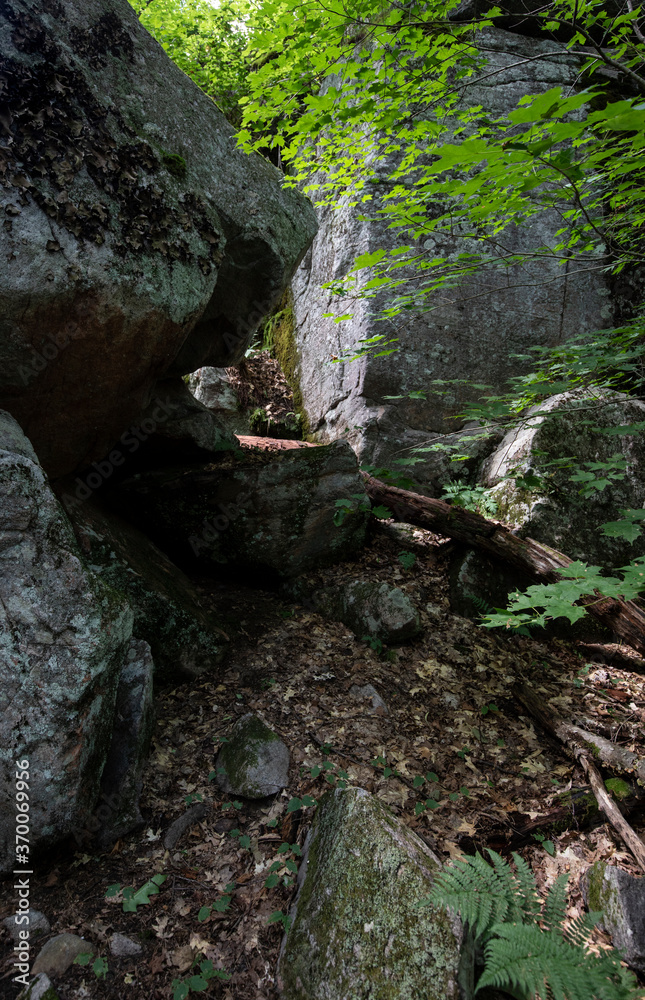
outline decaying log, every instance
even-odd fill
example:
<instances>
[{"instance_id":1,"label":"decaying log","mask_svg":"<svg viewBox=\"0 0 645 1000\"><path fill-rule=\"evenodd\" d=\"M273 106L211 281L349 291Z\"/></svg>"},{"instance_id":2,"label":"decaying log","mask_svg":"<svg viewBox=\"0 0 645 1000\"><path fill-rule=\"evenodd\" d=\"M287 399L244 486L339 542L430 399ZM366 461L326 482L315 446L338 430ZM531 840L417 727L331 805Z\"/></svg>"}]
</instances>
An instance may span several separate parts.
<instances>
[{"instance_id":1,"label":"decaying log","mask_svg":"<svg viewBox=\"0 0 645 1000\"><path fill-rule=\"evenodd\" d=\"M604 812L609 822L619 835L632 853L635 859L645 873L645 844L623 817L605 787L602 777L594 765L587 756L581 756L581 763L586 772L600 809Z\"/></svg>"},{"instance_id":2,"label":"decaying log","mask_svg":"<svg viewBox=\"0 0 645 1000\"><path fill-rule=\"evenodd\" d=\"M515 697L541 726L569 748L574 755L589 754L619 774L635 777L645 786L645 760L601 736L597 735L565 721L546 710L544 704L526 684L516 684L511 690Z\"/></svg>"},{"instance_id":3,"label":"decaying log","mask_svg":"<svg viewBox=\"0 0 645 1000\"><path fill-rule=\"evenodd\" d=\"M606 789L602 778L590 757L595 756L608 766L625 773L635 774L641 781L645 780L645 762L629 752L612 744L608 741L568 723L546 709L544 704L525 683L513 686L513 694L534 719L550 734L558 739L584 768L599 807L632 853L640 867L645 873L645 845L625 819Z\"/></svg>"},{"instance_id":4,"label":"decaying log","mask_svg":"<svg viewBox=\"0 0 645 1000\"><path fill-rule=\"evenodd\" d=\"M623 670L645 675L645 660L630 654L629 648L623 648L619 645L614 643L603 644L578 642L577 647L586 658L593 662L600 662Z\"/></svg>"},{"instance_id":5,"label":"decaying log","mask_svg":"<svg viewBox=\"0 0 645 1000\"><path fill-rule=\"evenodd\" d=\"M478 548L492 556L529 574L539 583L552 583L562 579L556 570L568 566L572 561L569 557L530 538L524 539L515 534L509 527L486 518L479 514L434 498L428 498L412 492L387 485L363 472L367 495L375 504L387 506L395 519L451 537L467 545ZM645 657L645 612L633 602L591 596L584 601L587 611L616 633L625 642Z\"/></svg>"}]
</instances>

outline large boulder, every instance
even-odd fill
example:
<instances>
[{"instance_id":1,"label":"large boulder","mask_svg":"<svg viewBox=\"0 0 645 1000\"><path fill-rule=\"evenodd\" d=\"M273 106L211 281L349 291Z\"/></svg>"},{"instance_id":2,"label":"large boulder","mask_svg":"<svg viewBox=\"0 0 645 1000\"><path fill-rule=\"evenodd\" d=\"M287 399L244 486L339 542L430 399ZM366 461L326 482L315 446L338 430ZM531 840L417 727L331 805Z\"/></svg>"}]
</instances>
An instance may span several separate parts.
<instances>
[{"instance_id":1,"label":"large boulder","mask_svg":"<svg viewBox=\"0 0 645 1000\"><path fill-rule=\"evenodd\" d=\"M170 59L140 24L128 0L7 0L0 8L3 121L6 135L0 156L5 221L0 236L3 270L0 311L0 404L20 420L46 470L54 476L101 457L148 403L155 381L172 365L174 374L188 373L203 364L228 365L240 359L260 321L278 299L317 228L310 203L296 191L282 189L280 172L259 155L249 157L237 148L232 128L214 104Z\"/></svg>"},{"instance_id":2,"label":"large boulder","mask_svg":"<svg viewBox=\"0 0 645 1000\"><path fill-rule=\"evenodd\" d=\"M194 584L177 566L138 529L92 500L81 502L76 499L72 484L62 497L89 568L117 593L125 595L134 615L133 630L137 637L150 645L154 661L156 681L174 683L185 678L195 678L213 672L223 659L228 639L216 620L202 605Z\"/></svg>"},{"instance_id":3,"label":"large boulder","mask_svg":"<svg viewBox=\"0 0 645 1000\"><path fill-rule=\"evenodd\" d=\"M508 378L521 371L514 354L524 353L534 345L556 345L571 336L611 324L614 306L606 274L599 268L570 271L543 255L502 271L487 270L466 279L460 287L434 296L425 312L405 311L389 324L376 319L385 297L340 299L322 284L343 277L357 255L398 246L396 233L375 216L393 186L387 179L396 162L384 163L373 185L370 218L348 198L335 210L319 210L320 231L293 280L294 318L290 334L278 343L284 370L290 373L312 434L324 443L345 436L363 462L392 468L415 447L446 443L444 435L455 434L461 425L451 418L480 390L466 385L450 386L445 396L432 395L432 380L460 379L502 390ZM492 118L509 111L527 94L538 94L560 85L567 91L575 85L580 66L579 58L551 41L528 39L496 28L477 35L489 61L484 71L464 87L464 105L479 106ZM469 456L468 462L449 465L444 454L428 454L407 473L434 494L447 479L476 474L478 465L497 443L495 428L479 439L468 429L460 451ZM511 255L524 249L553 245L563 221L555 212L546 212L503 234L504 252ZM334 363L332 359L361 346L359 342L379 334L398 338L397 352L387 357L364 357L350 363ZM445 257L469 250L458 238L434 235L419 248ZM427 390L428 401L407 398L410 391ZM350 313L353 318L337 324L332 317Z\"/></svg>"},{"instance_id":4,"label":"large boulder","mask_svg":"<svg viewBox=\"0 0 645 1000\"><path fill-rule=\"evenodd\" d=\"M199 466L185 466L140 473L123 482L110 493L110 501L122 513L146 529L153 539L181 566L199 559L203 566L220 567L248 576L249 569L285 579L357 552L365 540L367 505L358 502L366 497L354 454L348 444L340 441L328 446L306 447L274 452L253 447L227 453L217 462ZM355 506L338 527L335 521L337 499L353 497Z\"/></svg>"},{"instance_id":5,"label":"large boulder","mask_svg":"<svg viewBox=\"0 0 645 1000\"><path fill-rule=\"evenodd\" d=\"M459 920L444 911L416 905L428 894L441 863L423 841L377 799L358 787L330 791L319 804L312 828L308 835L298 876L298 893L290 914L292 922L282 946L278 968L278 983L285 1000L459 1000L472 998L472 968L468 964L469 950L462 950L463 932Z\"/></svg>"},{"instance_id":6,"label":"large boulder","mask_svg":"<svg viewBox=\"0 0 645 1000\"><path fill-rule=\"evenodd\" d=\"M329 587L321 586L318 579L301 578L292 583L287 583L284 589L287 594L329 619L343 622L360 638L370 637L388 645L397 645L413 639L420 632L420 619L418 611L407 595L399 588L385 582L355 579Z\"/></svg>"},{"instance_id":7,"label":"large boulder","mask_svg":"<svg viewBox=\"0 0 645 1000\"><path fill-rule=\"evenodd\" d=\"M118 681L132 632L133 614L123 597L87 570L67 516L48 484L31 445L9 413L0 414L0 871L16 868L17 774L25 776L29 797L28 828L31 850L36 852L72 833L96 802L112 728Z\"/></svg>"}]
</instances>

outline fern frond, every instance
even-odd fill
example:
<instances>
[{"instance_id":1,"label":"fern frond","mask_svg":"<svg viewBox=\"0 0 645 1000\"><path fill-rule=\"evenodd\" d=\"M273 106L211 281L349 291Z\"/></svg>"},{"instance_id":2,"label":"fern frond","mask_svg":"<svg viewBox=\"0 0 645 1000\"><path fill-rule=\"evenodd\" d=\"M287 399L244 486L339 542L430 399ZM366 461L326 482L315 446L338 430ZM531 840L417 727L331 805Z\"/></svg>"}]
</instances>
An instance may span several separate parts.
<instances>
[{"instance_id":1,"label":"fern frond","mask_svg":"<svg viewBox=\"0 0 645 1000\"><path fill-rule=\"evenodd\" d=\"M517 898L522 914L520 919L524 922L537 923L540 918L542 910L542 902L537 890L535 878L531 868L525 860L517 852L512 853L516 868Z\"/></svg>"},{"instance_id":2,"label":"fern frond","mask_svg":"<svg viewBox=\"0 0 645 1000\"><path fill-rule=\"evenodd\" d=\"M542 920L547 930L551 930L562 929L566 914L567 902L567 886L569 877L568 872L559 876L549 890L543 906Z\"/></svg>"},{"instance_id":3,"label":"fern frond","mask_svg":"<svg viewBox=\"0 0 645 1000\"><path fill-rule=\"evenodd\" d=\"M565 939L571 944L576 947L583 947L587 945L589 941L594 927L602 919L602 913L591 911L589 912L580 914L573 920L568 928L564 933Z\"/></svg>"},{"instance_id":4,"label":"fern frond","mask_svg":"<svg viewBox=\"0 0 645 1000\"><path fill-rule=\"evenodd\" d=\"M497 855L490 852L499 863L497 870L486 862L480 854L465 861L458 860L438 874L428 899L430 903L452 909L459 913L461 920L471 928L477 938L483 938L492 926L505 920L514 904L515 884L509 866Z\"/></svg>"},{"instance_id":5,"label":"fern frond","mask_svg":"<svg viewBox=\"0 0 645 1000\"><path fill-rule=\"evenodd\" d=\"M488 985L511 990L515 996L531 1000L616 1000L636 1000L638 994L634 977L621 968L618 956L613 952L597 958L582 948L573 946L563 939L559 930L543 931L536 924L501 924L491 928L491 937L485 948L486 967L477 985L477 991Z\"/></svg>"}]
</instances>

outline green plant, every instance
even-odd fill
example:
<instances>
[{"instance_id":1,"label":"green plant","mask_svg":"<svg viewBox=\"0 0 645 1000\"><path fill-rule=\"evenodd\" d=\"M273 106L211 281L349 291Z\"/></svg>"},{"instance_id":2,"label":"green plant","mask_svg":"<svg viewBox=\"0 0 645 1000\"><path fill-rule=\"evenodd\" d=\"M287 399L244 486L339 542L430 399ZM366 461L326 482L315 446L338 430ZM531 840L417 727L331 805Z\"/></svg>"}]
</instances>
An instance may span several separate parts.
<instances>
[{"instance_id":1,"label":"green plant","mask_svg":"<svg viewBox=\"0 0 645 1000\"><path fill-rule=\"evenodd\" d=\"M551 856L555 856L555 847L554 843L550 840L546 839L545 835L538 832L532 835L535 840L540 843L546 852Z\"/></svg>"},{"instance_id":2,"label":"green plant","mask_svg":"<svg viewBox=\"0 0 645 1000\"><path fill-rule=\"evenodd\" d=\"M519 1000L635 1000L639 995L635 978L631 972L622 968L617 953L602 953L599 957L589 950L590 935L602 914L592 913L579 916L565 926L568 875L559 876L544 901L540 899L532 871L521 856L513 852L516 871L495 852L488 850L492 864L488 864L480 854L465 860L458 860L437 875L431 894L418 905L443 906L458 913L484 953L485 965L474 992L487 987L501 988Z\"/></svg>"},{"instance_id":3,"label":"green plant","mask_svg":"<svg viewBox=\"0 0 645 1000\"><path fill-rule=\"evenodd\" d=\"M264 884L266 888L274 888L282 879L282 884L286 887L293 885L298 869L297 862L287 856L290 854L298 857L302 857L302 850L297 843L291 844L285 842L280 845L277 851L281 858L273 862L269 869L269 874ZM285 875L285 870L290 873Z\"/></svg>"},{"instance_id":4,"label":"green plant","mask_svg":"<svg viewBox=\"0 0 645 1000\"><path fill-rule=\"evenodd\" d=\"M184 1000L192 992L204 992L207 988L211 979L215 978L226 981L231 978L228 972L214 968L212 961L208 960L200 960L197 956L193 963L193 968L197 967L197 971L184 980L174 979L172 983L172 994L173 1000Z\"/></svg>"},{"instance_id":5,"label":"green plant","mask_svg":"<svg viewBox=\"0 0 645 1000\"><path fill-rule=\"evenodd\" d=\"M288 931L291 924L291 917L283 912L281 909L273 912L268 918L266 922L269 924L280 923L286 933Z\"/></svg>"},{"instance_id":6,"label":"green plant","mask_svg":"<svg viewBox=\"0 0 645 1000\"><path fill-rule=\"evenodd\" d=\"M109 970L107 961L102 956L97 956L92 964L91 968L97 979L105 978ZM93 952L84 952L77 955L74 959L74 964L81 966L88 966L93 956Z\"/></svg>"},{"instance_id":7,"label":"green plant","mask_svg":"<svg viewBox=\"0 0 645 1000\"><path fill-rule=\"evenodd\" d=\"M367 642L372 650L374 650L380 656L383 652L383 644L381 640L377 637L367 635L362 636L362 641Z\"/></svg>"},{"instance_id":8,"label":"green plant","mask_svg":"<svg viewBox=\"0 0 645 1000\"><path fill-rule=\"evenodd\" d=\"M415 554L408 551L403 551L398 554L398 559L401 564L405 570L411 570L415 564L417 558Z\"/></svg>"},{"instance_id":9,"label":"green plant","mask_svg":"<svg viewBox=\"0 0 645 1000\"><path fill-rule=\"evenodd\" d=\"M494 499L489 495L490 491L485 486L471 486L458 482L453 482L443 486L443 499L454 505L480 513L485 516L493 516L497 511L497 505Z\"/></svg>"},{"instance_id":10,"label":"green plant","mask_svg":"<svg viewBox=\"0 0 645 1000\"><path fill-rule=\"evenodd\" d=\"M122 891L123 903L123 912L137 912L137 907L141 905L147 905L150 901L150 897L159 893L159 888L167 879L167 875L156 874L138 890L131 887L122 888L119 882L108 887L105 895L105 899L115 897Z\"/></svg>"},{"instance_id":11,"label":"green plant","mask_svg":"<svg viewBox=\"0 0 645 1000\"><path fill-rule=\"evenodd\" d=\"M302 808L309 808L316 805L316 801L310 795L306 795L301 798L297 797L292 797L287 804L287 812L289 813L294 812Z\"/></svg>"},{"instance_id":12,"label":"green plant","mask_svg":"<svg viewBox=\"0 0 645 1000\"><path fill-rule=\"evenodd\" d=\"M198 915L198 921L203 922L209 918L212 912L226 912L230 907L232 899L232 894L235 888L235 882L225 885L224 895L210 906L206 905L200 908Z\"/></svg>"}]
</instances>

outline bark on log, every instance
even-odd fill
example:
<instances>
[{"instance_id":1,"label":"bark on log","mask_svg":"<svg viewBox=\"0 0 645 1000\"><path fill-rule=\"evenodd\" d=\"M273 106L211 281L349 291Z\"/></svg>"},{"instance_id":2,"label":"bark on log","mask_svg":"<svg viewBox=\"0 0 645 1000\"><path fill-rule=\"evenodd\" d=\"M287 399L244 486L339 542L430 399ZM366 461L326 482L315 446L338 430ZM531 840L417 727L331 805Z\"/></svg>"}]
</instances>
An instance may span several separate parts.
<instances>
[{"instance_id":1,"label":"bark on log","mask_svg":"<svg viewBox=\"0 0 645 1000\"><path fill-rule=\"evenodd\" d=\"M554 583L562 578L555 570L568 566L572 561L569 557L530 538L524 539L513 533L509 527L486 518L479 514L434 498L429 498L385 484L363 472L367 495L375 504L387 506L396 520L412 524L455 539L467 545L478 548L495 558L511 565L531 575L537 583ZM584 602L588 612L616 633L622 641L645 656L645 612L632 601L623 601L610 598L600 599L591 595Z\"/></svg>"},{"instance_id":2,"label":"bark on log","mask_svg":"<svg viewBox=\"0 0 645 1000\"><path fill-rule=\"evenodd\" d=\"M630 751L613 743L603 737L585 730L554 715L526 684L513 685L512 692L514 696L540 725L562 743L566 745L575 756L590 754L617 773L637 778L645 787L645 759L640 758Z\"/></svg>"},{"instance_id":3,"label":"bark on log","mask_svg":"<svg viewBox=\"0 0 645 1000\"><path fill-rule=\"evenodd\" d=\"M599 807L605 814L609 822L630 850L641 868L645 873L645 844L623 817L618 807L609 794L601 776L594 764L590 759L590 754L596 755L610 766L620 767L625 764L628 758L632 758L632 766L629 773L635 772L641 780L645 775L645 763L628 751L622 751L610 760L605 760L604 755L610 756L606 743L617 752L622 750L605 740L569 724L554 714L547 711L544 704L526 684L513 686L513 694L542 727L566 746L572 755L580 762L586 773ZM579 734L583 734L583 740Z\"/></svg>"}]
</instances>

